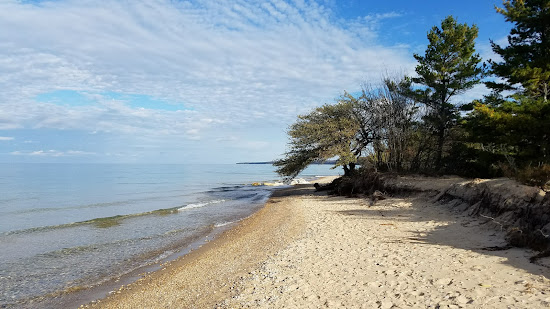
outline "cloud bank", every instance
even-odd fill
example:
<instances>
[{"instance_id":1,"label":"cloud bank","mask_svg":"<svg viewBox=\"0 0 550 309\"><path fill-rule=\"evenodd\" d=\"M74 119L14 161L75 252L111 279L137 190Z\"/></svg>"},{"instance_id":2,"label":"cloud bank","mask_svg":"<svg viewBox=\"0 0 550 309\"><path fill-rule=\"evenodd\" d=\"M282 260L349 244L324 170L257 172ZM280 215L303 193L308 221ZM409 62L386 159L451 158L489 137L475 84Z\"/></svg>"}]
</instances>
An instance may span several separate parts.
<instances>
[{"instance_id":1,"label":"cloud bank","mask_svg":"<svg viewBox=\"0 0 550 309\"><path fill-rule=\"evenodd\" d=\"M384 19L399 17L396 13L374 14L350 21L341 20L334 16L329 4L312 1L170 1L166 0L120 1L61 1L32 2L6 1L0 3L0 73L0 80L6 90L0 93L0 130L71 130L93 134L98 132L113 135L129 144L148 142L162 148L162 143L173 143L173 139L204 142L204 149L196 145L188 151L206 151L211 142L241 143L245 152L253 145L275 142L278 148L261 153L271 159L284 151L285 128L300 113L306 112L314 106L333 101L343 90L357 90L366 79L377 80L387 71L409 72L415 64L404 46L382 46L378 41L377 23ZM142 95L183 107L175 110L158 109L153 106L141 107L119 97L113 98L105 93ZM45 102L38 99L42 95L62 90L87 95L86 104L75 102ZM265 131L263 136L248 130Z\"/></svg>"}]
</instances>

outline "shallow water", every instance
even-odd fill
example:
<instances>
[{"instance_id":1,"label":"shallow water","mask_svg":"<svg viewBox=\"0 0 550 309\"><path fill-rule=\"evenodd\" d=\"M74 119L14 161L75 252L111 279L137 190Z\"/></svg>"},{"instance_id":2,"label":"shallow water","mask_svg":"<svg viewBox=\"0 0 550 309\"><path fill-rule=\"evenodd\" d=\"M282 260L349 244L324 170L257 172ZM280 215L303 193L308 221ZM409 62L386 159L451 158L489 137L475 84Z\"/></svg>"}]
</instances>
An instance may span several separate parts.
<instances>
[{"instance_id":1,"label":"shallow water","mask_svg":"<svg viewBox=\"0 0 550 309\"><path fill-rule=\"evenodd\" d=\"M0 165L0 306L17 306L35 298L69 289L92 286L122 275L142 266L158 261L190 244L194 240L211 232L215 228L248 216L264 204L274 187L252 186L253 182L274 181L278 178L271 165L178 165L28 164ZM338 174L325 165L309 167L300 177Z\"/></svg>"}]
</instances>

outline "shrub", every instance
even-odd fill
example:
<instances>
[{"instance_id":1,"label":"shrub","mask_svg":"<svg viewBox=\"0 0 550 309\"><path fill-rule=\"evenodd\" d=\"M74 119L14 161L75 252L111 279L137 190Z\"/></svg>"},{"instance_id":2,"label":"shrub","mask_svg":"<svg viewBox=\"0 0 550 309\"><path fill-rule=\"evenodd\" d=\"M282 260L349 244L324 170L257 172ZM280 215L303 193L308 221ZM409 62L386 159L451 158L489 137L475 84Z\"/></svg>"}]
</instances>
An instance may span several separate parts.
<instances>
[{"instance_id":1,"label":"shrub","mask_svg":"<svg viewBox=\"0 0 550 309\"><path fill-rule=\"evenodd\" d=\"M537 167L528 166L524 168L518 170L516 177L519 181L526 184L540 187L546 191L550 190L550 164L542 164L541 166Z\"/></svg>"}]
</instances>

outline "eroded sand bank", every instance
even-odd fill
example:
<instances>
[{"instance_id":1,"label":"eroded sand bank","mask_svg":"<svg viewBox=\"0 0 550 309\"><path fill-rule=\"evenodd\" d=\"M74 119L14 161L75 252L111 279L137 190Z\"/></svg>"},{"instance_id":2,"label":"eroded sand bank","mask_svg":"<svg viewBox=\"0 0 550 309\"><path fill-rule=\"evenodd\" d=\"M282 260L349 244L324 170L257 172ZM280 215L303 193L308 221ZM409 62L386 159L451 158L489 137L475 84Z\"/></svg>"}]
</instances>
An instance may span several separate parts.
<instances>
[{"instance_id":1,"label":"eroded sand bank","mask_svg":"<svg viewBox=\"0 0 550 309\"><path fill-rule=\"evenodd\" d=\"M389 198L369 207L369 200L353 198L331 197L315 192L308 186L298 186L293 189L280 192L269 201L266 207L220 238L163 270L145 278L95 305L104 308L392 308L539 308L550 307L550 269L528 262L534 252L516 248L500 251L487 251L485 247L504 245L502 234L478 220L433 203L430 197Z\"/></svg>"}]
</instances>

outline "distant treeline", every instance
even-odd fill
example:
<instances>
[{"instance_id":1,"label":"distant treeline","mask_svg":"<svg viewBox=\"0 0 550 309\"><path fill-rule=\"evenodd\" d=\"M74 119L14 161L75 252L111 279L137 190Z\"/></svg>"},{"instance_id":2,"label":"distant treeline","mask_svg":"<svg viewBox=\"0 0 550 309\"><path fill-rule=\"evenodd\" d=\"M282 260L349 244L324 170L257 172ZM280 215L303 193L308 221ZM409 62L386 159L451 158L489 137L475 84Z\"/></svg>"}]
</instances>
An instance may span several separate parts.
<instances>
[{"instance_id":1,"label":"distant treeline","mask_svg":"<svg viewBox=\"0 0 550 309\"><path fill-rule=\"evenodd\" d=\"M386 77L377 83L367 83L357 97L346 92L335 104L326 104L301 117L289 128L289 149L284 158L273 162L282 176L293 177L310 164L337 157L335 164L343 167L346 175L354 175L358 163L362 168L402 173L455 174L472 177L510 176L535 185L545 185L550 179L550 45L550 6L548 1L524 0L504 1L503 8L496 8L513 27L508 37L508 45L503 47L491 41L493 50L502 60L484 62L474 48L479 29L475 25L459 24L452 15L444 19L440 26L434 26L427 34L429 43L423 55L413 54L417 61L416 76ZM457 104L457 97L482 82L491 90L490 94L471 102Z\"/></svg>"},{"instance_id":2,"label":"distant treeline","mask_svg":"<svg viewBox=\"0 0 550 309\"><path fill-rule=\"evenodd\" d=\"M239 162L235 164L252 164L252 165L256 164L261 165L265 164L269 165L273 165L275 161L268 161L264 162ZM335 160L328 160L324 161L319 161L313 162L310 164L324 165L322 164L332 165L336 164L337 161Z\"/></svg>"}]
</instances>

